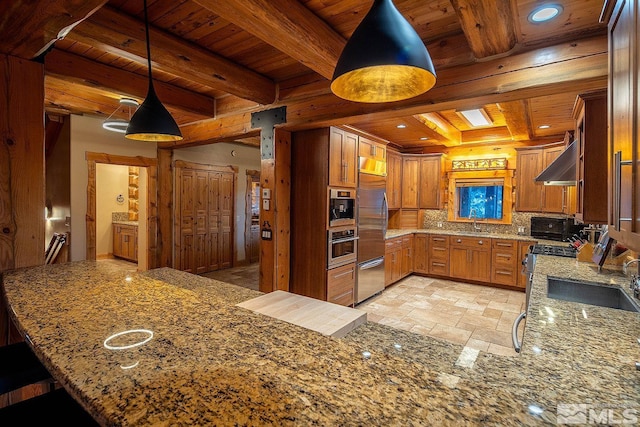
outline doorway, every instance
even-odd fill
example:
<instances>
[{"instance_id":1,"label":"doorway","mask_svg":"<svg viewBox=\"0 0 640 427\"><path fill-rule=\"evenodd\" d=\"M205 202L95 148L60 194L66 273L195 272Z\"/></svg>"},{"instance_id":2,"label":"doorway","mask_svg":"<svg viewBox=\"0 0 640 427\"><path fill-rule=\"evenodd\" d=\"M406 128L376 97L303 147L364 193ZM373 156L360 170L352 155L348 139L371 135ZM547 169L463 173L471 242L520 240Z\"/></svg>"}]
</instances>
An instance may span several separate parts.
<instances>
[{"instance_id":1,"label":"doorway","mask_svg":"<svg viewBox=\"0 0 640 427\"><path fill-rule=\"evenodd\" d=\"M246 170L247 180L245 226L245 252L247 261L251 264L259 262L260 250L260 223L259 219L260 207L260 171L254 170Z\"/></svg>"},{"instance_id":2,"label":"doorway","mask_svg":"<svg viewBox=\"0 0 640 427\"><path fill-rule=\"evenodd\" d=\"M98 218L97 205L97 164L115 165L140 168L140 175L144 181L140 187L147 187L142 195L138 194L138 200L143 202L143 206L138 205L138 212L145 215L138 218L137 241L141 251L135 251L138 255L138 270L154 269L157 265L156 237L157 233L157 159L153 158L120 156L101 153L87 153L86 155L88 170L86 227L86 260L97 260L97 222ZM116 197L116 203L120 200L119 193ZM125 243L129 243L132 237L128 237ZM126 189L127 197L130 190Z\"/></svg>"}]
</instances>

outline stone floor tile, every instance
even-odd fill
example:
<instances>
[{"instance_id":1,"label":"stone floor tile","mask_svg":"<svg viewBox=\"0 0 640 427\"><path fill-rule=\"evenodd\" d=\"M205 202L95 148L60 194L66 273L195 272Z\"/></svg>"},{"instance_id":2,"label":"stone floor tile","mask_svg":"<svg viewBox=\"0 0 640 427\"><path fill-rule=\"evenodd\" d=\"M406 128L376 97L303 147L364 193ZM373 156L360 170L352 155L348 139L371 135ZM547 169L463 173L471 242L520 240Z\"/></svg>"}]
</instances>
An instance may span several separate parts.
<instances>
[{"instance_id":1,"label":"stone floor tile","mask_svg":"<svg viewBox=\"0 0 640 427\"><path fill-rule=\"evenodd\" d=\"M447 325L440 324L436 324L428 335L444 339L451 342L459 344L465 344L469 338L471 336L472 332L462 329L454 327Z\"/></svg>"}]
</instances>

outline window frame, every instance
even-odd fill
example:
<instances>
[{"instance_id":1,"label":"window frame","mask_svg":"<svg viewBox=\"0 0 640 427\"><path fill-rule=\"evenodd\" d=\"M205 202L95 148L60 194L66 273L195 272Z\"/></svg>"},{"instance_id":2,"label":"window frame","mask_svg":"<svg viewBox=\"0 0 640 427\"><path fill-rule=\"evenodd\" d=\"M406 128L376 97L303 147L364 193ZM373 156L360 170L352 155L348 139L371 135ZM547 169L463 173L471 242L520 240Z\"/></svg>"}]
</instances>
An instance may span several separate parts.
<instances>
[{"instance_id":1,"label":"window frame","mask_svg":"<svg viewBox=\"0 0 640 427\"><path fill-rule=\"evenodd\" d=\"M482 171L461 171L449 172L448 199L448 222L475 222L467 217L458 217L459 210L457 193L458 181L467 183L476 180L480 183L489 180L503 180L503 198L502 205L503 215L501 219L477 219L477 221L487 224L512 224L513 198L513 170L486 170Z\"/></svg>"}]
</instances>

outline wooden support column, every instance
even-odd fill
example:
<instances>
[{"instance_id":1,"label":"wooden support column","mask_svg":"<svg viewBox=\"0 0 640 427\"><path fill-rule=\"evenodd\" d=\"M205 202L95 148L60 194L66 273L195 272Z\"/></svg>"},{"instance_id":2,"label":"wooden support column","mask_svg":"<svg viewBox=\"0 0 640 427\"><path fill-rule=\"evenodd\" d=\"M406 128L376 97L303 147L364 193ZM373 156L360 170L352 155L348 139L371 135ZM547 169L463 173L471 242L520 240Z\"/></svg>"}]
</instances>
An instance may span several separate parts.
<instances>
[{"instance_id":1,"label":"wooden support column","mask_svg":"<svg viewBox=\"0 0 640 427\"><path fill-rule=\"evenodd\" d=\"M157 152L158 164L158 232L158 263L157 267L173 267L173 242L172 221L173 199L173 167L172 163L173 157L173 150L158 148Z\"/></svg>"},{"instance_id":2,"label":"wooden support column","mask_svg":"<svg viewBox=\"0 0 640 427\"><path fill-rule=\"evenodd\" d=\"M260 278L259 289L263 292L271 292L277 290L289 291L290 263L290 187L291 133L274 127L286 121L286 108L283 107L252 114L252 128L261 128L261 177L260 244ZM269 192L269 209L265 209L265 189ZM270 239L265 238L270 234Z\"/></svg>"}]
</instances>

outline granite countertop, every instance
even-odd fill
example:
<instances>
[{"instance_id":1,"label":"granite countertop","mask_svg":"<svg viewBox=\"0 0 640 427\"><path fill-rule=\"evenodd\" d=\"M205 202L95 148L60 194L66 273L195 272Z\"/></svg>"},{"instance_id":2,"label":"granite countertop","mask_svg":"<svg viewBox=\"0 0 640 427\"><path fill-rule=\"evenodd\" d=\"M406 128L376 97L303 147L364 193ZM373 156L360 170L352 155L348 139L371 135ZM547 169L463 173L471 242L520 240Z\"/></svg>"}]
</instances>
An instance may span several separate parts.
<instances>
[{"instance_id":1,"label":"granite countertop","mask_svg":"<svg viewBox=\"0 0 640 427\"><path fill-rule=\"evenodd\" d=\"M565 258L538 256L521 356L501 357L369 322L339 340L234 306L261 293L167 268L129 276L110 266L86 261L30 268L3 273L3 288L17 327L32 341L35 352L66 389L103 425L218 425L222 424L299 425L554 425L557 403L585 404L640 409L640 374L633 365L640 357L640 314L546 299L546 275L583 278L612 285L625 284L627 279L615 272L598 273L588 264ZM146 344L126 350L110 350L104 340L116 333L136 329L152 330L153 336ZM107 340L108 346L122 346L147 339L152 332L138 332Z\"/></svg>"},{"instance_id":2,"label":"granite countertop","mask_svg":"<svg viewBox=\"0 0 640 427\"><path fill-rule=\"evenodd\" d=\"M120 220L114 220L113 219L112 224L123 225L138 226L138 221Z\"/></svg>"},{"instance_id":3,"label":"granite countertop","mask_svg":"<svg viewBox=\"0 0 640 427\"><path fill-rule=\"evenodd\" d=\"M462 236L486 238L507 239L526 241L540 241L540 239L525 235L478 232L466 231L450 230L438 228L432 229L388 229L385 238L390 239L416 233ZM556 244L564 244L561 242L552 242Z\"/></svg>"}]
</instances>

